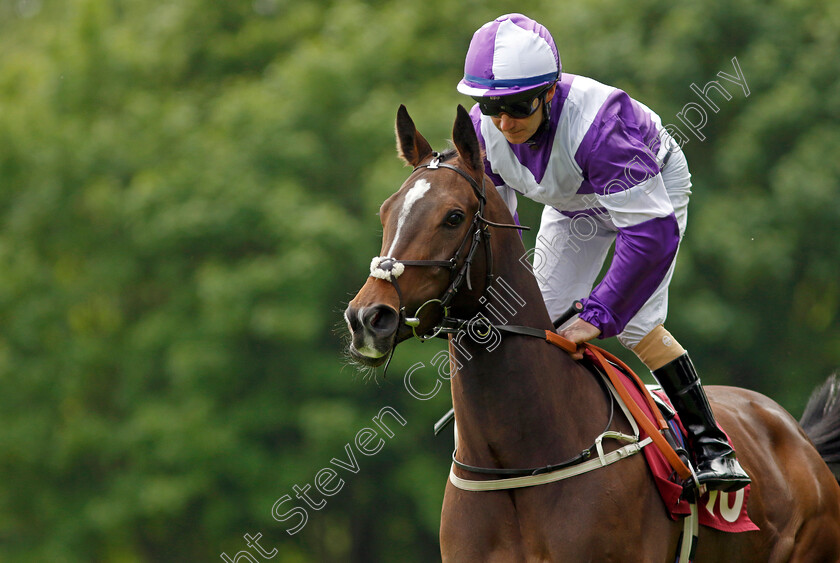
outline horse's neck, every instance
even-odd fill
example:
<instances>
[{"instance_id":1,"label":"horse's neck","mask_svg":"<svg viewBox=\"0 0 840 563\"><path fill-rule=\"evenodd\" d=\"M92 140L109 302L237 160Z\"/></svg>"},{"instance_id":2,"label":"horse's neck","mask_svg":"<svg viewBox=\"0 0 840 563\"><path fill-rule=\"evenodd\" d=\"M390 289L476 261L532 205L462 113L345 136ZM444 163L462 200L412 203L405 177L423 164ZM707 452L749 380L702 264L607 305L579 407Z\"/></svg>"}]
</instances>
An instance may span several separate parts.
<instances>
[{"instance_id":1,"label":"horse's neck","mask_svg":"<svg viewBox=\"0 0 840 563\"><path fill-rule=\"evenodd\" d=\"M493 330L488 334L484 324L476 320L452 338L450 347L457 372L451 383L459 435L460 459L470 464L509 467L555 463L559 456L573 455L594 438L590 429L604 423L599 415L599 408L605 408L598 386L588 372L564 352L535 337L512 335ZM485 293L478 319L483 316L492 323L548 328L551 324L533 274L517 260L525 252L517 250L517 243L494 249L497 280ZM598 419L593 425L593 411Z\"/></svg>"}]
</instances>

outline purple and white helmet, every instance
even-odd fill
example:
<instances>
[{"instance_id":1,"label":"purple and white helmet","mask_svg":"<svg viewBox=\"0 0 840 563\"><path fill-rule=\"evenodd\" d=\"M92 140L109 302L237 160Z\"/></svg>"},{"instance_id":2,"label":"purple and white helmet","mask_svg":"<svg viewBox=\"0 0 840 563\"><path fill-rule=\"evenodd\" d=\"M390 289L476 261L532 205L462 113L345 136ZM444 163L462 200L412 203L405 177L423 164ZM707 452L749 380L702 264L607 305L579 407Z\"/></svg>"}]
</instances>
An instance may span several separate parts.
<instances>
[{"instance_id":1,"label":"purple and white helmet","mask_svg":"<svg viewBox=\"0 0 840 563\"><path fill-rule=\"evenodd\" d=\"M561 68L560 59L552 36L544 26L524 15L515 13L501 16L483 26L474 33L466 58L464 78L458 83L457 90L463 94L475 97L501 97L552 84L559 79Z\"/></svg>"}]
</instances>

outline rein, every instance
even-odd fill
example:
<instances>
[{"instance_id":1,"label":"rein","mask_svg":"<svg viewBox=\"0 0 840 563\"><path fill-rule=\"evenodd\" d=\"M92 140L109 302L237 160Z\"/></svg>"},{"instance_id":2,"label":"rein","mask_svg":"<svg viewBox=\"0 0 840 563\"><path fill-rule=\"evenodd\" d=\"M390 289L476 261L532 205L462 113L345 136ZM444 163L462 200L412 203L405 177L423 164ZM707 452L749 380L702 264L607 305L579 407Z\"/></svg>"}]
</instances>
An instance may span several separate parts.
<instances>
[{"instance_id":1,"label":"rein","mask_svg":"<svg viewBox=\"0 0 840 563\"><path fill-rule=\"evenodd\" d=\"M644 445L652 443L659 449L679 477L685 481L697 483L693 472L683 461L662 433L668 430L668 425L643 382L633 370L618 358L605 350L589 343L578 345L551 330L513 325L493 325L489 323L491 328L495 328L501 332L539 338L571 354L582 347L585 355L611 383L620 405L634 428L637 424L648 436L644 441ZM496 481L494 490L527 486L563 479L581 473L580 467L575 471L568 471L569 467L583 465L591 454L591 446L568 461L545 467L525 469L505 469L476 467L458 461L453 451L453 464L459 468L476 473L485 474L533 476L549 473L556 475L549 481L524 480L522 484L504 486L506 480ZM616 366L633 379L643 396L655 419L651 421L634 401L618 378ZM607 464L600 446L601 438L608 437L626 440L626 435L608 432L613 419L613 406L612 401L610 405L611 413L607 428L595 441L600 460L594 460L584 472L599 468ZM637 440L624 448L614 451L610 463L637 452L644 446ZM458 332L468 321L450 318L444 320L449 322L446 331L451 333ZM456 486L463 484L476 484L483 482L465 480L456 477ZM467 490L491 490L485 488ZM634 451L633 445L640 447Z\"/></svg>"}]
</instances>

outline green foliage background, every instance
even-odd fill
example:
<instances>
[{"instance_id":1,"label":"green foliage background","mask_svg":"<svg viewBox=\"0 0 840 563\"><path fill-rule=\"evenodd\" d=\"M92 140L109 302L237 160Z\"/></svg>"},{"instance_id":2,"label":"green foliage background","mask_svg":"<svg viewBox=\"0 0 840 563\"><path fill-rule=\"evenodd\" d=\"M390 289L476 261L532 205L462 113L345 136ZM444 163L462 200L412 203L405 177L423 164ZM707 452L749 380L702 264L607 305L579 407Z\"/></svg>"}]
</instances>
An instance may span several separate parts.
<instances>
[{"instance_id":1,"label":"green foliage background","mask_svg":"<svg viewBox=\"0 0 840 563\"><path fill-rule=\"evenodd\" d=\"M392 123L399 103L406 103L420 130L438 147L445 146L458 103L470 102L454 91L472 31L496 16L516 9L541 21L555 34L565 69L623 88L673 124L685 103L698 101L689 84L705 85L737 57L750 88L749 97L727 83L733 97L708 119L703 142L693 138L686 147L695 185L689 225L672 291L669 327L691 351L706 382L745 386L767 393L798 416L812 388L840 365L840 248L838 244L840 157L840 3L830 0L660 2L476 1L255 0L248 2L109 0L1 0L0 5L0 509L0 561L103 562L211 561L248 549L242 535L262 533L261 545L279 550L273 561L431 561L437 558L436 534L451 439L431 437L431 425L449 405L446 390L423 402L408 395L401 378L411 364L424 362L414 381L431 389L436 373L429 363L440 343L403 345L386 377L366 377L344 363L340 311L365 278L369 261L379 251L378 207L408 173L395 158ZM385 405L394 407L408 421L375 457L358 456L358 474L341 473L347 484L293 537L271 515L275 501L313 479ZM525 222L537 223L539 208L522 201Z\"/></svg>"}]
</instances>

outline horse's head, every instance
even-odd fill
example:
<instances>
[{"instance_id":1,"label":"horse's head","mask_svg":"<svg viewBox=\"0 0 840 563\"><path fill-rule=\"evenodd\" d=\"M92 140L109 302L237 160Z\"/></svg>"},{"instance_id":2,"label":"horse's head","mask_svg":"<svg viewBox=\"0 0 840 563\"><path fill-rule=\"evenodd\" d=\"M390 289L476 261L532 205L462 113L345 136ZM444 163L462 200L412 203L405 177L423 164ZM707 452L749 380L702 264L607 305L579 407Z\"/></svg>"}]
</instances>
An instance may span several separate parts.
<instances>
[{"instance_id":1,"label":"horse's head","mask_svg":"<svg viewBox=\"0 0 840 563\"><path fill-rule=\"evenodd\" d=\"M485 207L485 185L490 187L495 206L503 206L490 181L486 182L479 144L468 113L460 105L453 130L454 150L439 156L416 129L405 107L401 106L397 114L396 129L398 154L415 169L399 190L384 202L380 209L383 237L380 255L372 260L370 277L346 309L345 318L352 337L350 356L369 366L381 365L396 344L412 336L428 334L441 320L445 310L469 307L469 303L477 301L486 283L484 273L488 271L489 241L483 240L489 235L483 214ZM473 276L471 269L482 274Z\"/></svg>"}]
</instances>

